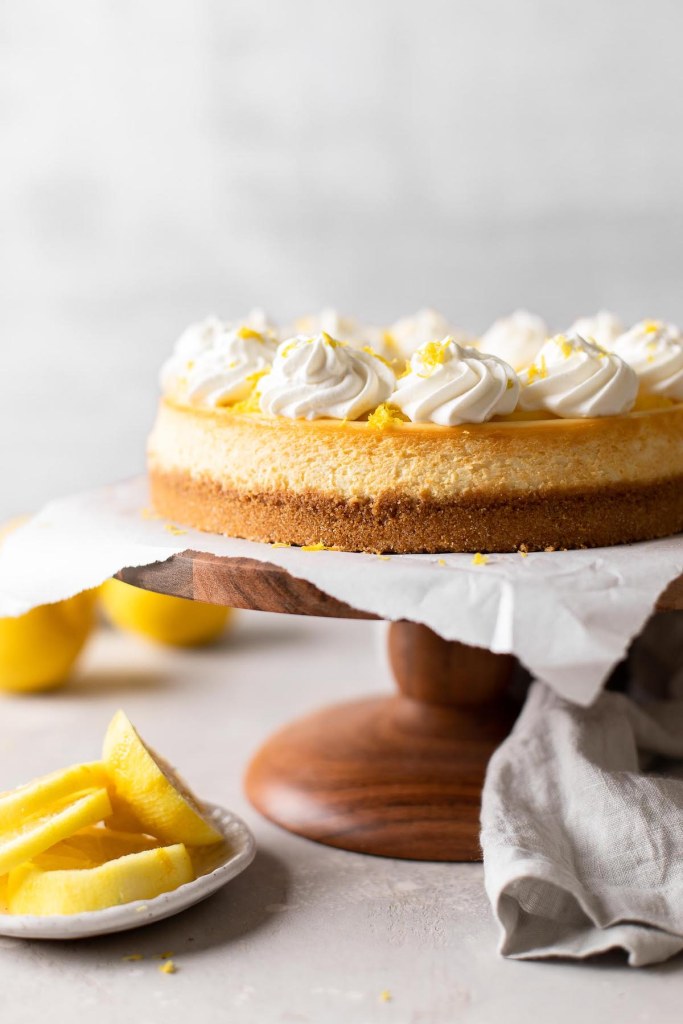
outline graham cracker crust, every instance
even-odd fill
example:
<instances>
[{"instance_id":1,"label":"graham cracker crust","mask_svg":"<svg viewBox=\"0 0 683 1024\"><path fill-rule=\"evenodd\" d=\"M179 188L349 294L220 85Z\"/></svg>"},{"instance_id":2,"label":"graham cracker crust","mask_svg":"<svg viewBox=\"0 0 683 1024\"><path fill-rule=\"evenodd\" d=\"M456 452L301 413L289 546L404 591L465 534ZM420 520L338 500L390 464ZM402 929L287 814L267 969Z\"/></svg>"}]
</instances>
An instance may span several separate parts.
<instances>
[{"instance_id":1,"label":"graham cracker crust","mask_svg":"<svg viewBox=\"0 0 683 1024\"><path fill-rule=\"evenodd\" d=\"M379 498L339 499L317 492L244 492L223 488L212 479L195 479L187 473L150 470L151 497L155 510L170 520L205 531L263 542L305 545L319 543L342 550L383 553L498 552L608 546L665 537L683 531L683 477L679 476L650 484L605 487L590 491L532 494L487 500L462 498L446 501L406 498L390 493Z\"/></svg>"}]
</instances>

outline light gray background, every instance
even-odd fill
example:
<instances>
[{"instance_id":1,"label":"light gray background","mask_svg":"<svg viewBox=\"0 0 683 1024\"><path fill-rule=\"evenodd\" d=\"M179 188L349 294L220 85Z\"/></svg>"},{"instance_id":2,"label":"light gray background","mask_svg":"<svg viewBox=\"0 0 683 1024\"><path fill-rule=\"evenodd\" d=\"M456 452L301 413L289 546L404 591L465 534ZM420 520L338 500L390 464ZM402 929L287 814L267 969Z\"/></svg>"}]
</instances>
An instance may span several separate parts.
<instances>
[{"instance_id":1,"label":"light gray background","mask_svg":"<svg viewBox=\"0 0 683 1024\"><path fill-rule=\"evenodd\" d=\"M5 0L0 17L0 111L3 141L0 165L0 517L29 509L54 496L142 469L144 438L153 414L157 367L185 323L213 311L231 318L258 302L279 318L327 303L371 318L390 319L424 304L434 304L466 327L481 329L495 315L522 304L544 313L557 327L604 304L630 319L646 315L683 318L681 230L683 224L682 57L683 6L675 0L578 0L542 3L538 0L372 0L116 0Z\"/></svg>"}]
</instances>

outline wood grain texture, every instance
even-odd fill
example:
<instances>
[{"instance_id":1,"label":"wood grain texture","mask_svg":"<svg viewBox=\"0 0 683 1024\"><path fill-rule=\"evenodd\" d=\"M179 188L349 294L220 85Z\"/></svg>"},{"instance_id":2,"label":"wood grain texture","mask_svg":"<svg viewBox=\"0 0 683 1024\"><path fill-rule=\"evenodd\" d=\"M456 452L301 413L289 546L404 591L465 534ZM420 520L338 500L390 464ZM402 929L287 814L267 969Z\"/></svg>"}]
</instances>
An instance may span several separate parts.
<instances>
[{"instance_id":1,"label":"wood grain texture","mask_svg":"<svg viewBox=\"0 0 683 1024\"><path fill-rule=\"evenodd\" d=\"M285 727L263 745L249 766L246 778L246 791L253 804L270 819L296 833L332 846L381 856L438 861L480 860L479 835L480 795L489 756L508 733L516 711L503 695L515 660L456 644L448 657L445 648L452 646L423 626L396 622L390 629L391 662L399 671L400 696L359 701L324 709ZM401 663L404 653L412 644L429 670L413 678Z\"/></svg>"},{"instance_id":2,"label":"wood grain texture","mask_svg":"<svg viewBox=\"0 0 683 1024\"><path fill-rule=\"evenodd\" d=\"M340 618L377 619L375 615L361 611L328 595L308 581L296 577L274 564L247 558L227 558L199 552L188 551L173 556L165 561L145 566L125 568L117 574L118 579L148 590L231 607L282 613Z\"/></svg>"},{"instance_id":3,"label":"wood grain texture","mask_svg":"<svg viewBox=\"0 0 683 1024\"><path fill-rule=\"evenodd\" d=\"M144 589L232 607L275 612L342 618L377 619L375 615L357 609L328 595L308 581L293 576L281 567L254 559L221 557L201 552L185 551L164 561L145 566L123 568L116 577ZM683 610L683 576L665 589L656 606L660 610Z\"/></svg>"}]
</instances>

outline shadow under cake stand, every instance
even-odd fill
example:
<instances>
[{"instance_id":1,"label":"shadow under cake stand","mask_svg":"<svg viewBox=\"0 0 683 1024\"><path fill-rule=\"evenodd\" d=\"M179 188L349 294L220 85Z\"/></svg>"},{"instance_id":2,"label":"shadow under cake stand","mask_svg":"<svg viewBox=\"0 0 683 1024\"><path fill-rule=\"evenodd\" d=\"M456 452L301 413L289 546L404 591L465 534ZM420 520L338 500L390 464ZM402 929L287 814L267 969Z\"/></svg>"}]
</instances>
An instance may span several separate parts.
<instances>
[{"instance_id":1,"label":"shadow under cake stand","mask_svg":"<svg viewBox=\"0 0 683 1024\"><path fill-rule=\"evenodd\" d=\"M397 695L349 702L319 710L280 729L258 750L246 772L246 792L253 805L269 819L294 833L331 846L364 853L417 860L467 861L480 859L479 834L480 797L488 758L509 732L517 710L507 694L516 659L441 638L426 626L401 620L389 627L389 658L398 689ZM377 618L335 599L276 565L247 558L229 558L188 551L151 565L124 569L117 575L125 582L147 590L233 607L302 615L360 619ZM657 604L658 610L683 609L683 576L668 587Z\"/></svg>"}]
</instances>

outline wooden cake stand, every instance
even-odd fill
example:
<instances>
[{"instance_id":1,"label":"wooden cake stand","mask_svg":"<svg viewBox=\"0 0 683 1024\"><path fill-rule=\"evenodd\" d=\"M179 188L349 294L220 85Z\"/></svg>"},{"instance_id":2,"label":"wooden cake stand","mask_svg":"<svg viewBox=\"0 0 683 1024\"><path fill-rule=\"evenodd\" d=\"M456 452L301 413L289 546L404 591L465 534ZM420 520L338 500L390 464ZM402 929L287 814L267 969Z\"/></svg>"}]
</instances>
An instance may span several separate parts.
<instances>
[{"instance_id":1,"label":"wooden cake stand","mask_svg":"<svg viewBox=\"0 0 683 1024\"><path fill-rule=\"evenodd\" d=\"M516 659L443 639L423 625L405 621L390 624L389 655L399 694L351 702L323 709L282 728L261 747L246 770L246 793L258 811L284 828L318 842L352 851L416 860L465 861L480 859L479 834L480 793L489 756L510 730L517 710L507 694ZM152 565L122 570L117 576L126 582L151 591L234 607L275 612L357 619L376 618L329 596L309 582L293 576L276 565L246 558L228 558L188 551ZM657 605L660 610L683 609L683 576L668 588Z\"/></svg>"}]
</instances>

